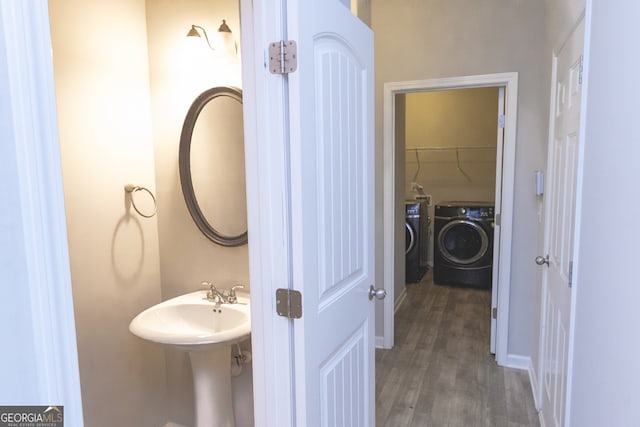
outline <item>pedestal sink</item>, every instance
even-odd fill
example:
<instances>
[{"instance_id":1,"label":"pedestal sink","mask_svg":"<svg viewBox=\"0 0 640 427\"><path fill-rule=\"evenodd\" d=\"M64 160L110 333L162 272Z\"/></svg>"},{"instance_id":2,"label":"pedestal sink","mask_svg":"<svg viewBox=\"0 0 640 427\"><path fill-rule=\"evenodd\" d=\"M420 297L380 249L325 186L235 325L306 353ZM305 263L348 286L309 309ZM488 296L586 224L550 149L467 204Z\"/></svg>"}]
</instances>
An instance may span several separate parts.
<instances>
[{"instance_id":1,"label":"pedestal sink","mask_svg":"<svg viewBox=\"0 0 640 427\"><path fill-rule=\"evenodd\" d=\"M249 296L238 292L238 301L234 304L212 302L206 298L207 291L197 291L162 302L142 312L131 321L129 329L136 336L155 343L189 352L192 368L196 403L195 408L197 427L223 426L234 427L231 385L231 345L247 338L251 330Z\"/></svg>"}]
</instances>

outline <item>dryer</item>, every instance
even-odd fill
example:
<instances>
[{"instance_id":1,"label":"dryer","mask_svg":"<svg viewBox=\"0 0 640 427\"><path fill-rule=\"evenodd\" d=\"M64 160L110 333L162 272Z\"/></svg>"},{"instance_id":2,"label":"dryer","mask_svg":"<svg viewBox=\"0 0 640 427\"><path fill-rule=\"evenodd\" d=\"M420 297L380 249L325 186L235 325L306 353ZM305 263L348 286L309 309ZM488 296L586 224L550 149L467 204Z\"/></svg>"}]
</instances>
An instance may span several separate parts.
<instances>
[{"instance_id":1,"label":"dryer","mask_svg":"<svg viewBox=\"0 0 640 427\"><path fill-rule=\"evenodd\" d=\"M419 282L427 271L429 232L430 219L428 216L428 203L424 201L406 201L405 206L405 277L406 283L414 283Z\"/></svg>"},{"instance_id":2,"label":"dryer","mask_svg":"<svg viewBox=\"0 0 640 427\"><path fill-rule=\"evenodd\" d=\"M494 205L486 202L441 202L435 206L434 225L434 259L433 278L435 284L485 288L490 288L492 283L493 251Z\"/></svg>"}]
</instances>

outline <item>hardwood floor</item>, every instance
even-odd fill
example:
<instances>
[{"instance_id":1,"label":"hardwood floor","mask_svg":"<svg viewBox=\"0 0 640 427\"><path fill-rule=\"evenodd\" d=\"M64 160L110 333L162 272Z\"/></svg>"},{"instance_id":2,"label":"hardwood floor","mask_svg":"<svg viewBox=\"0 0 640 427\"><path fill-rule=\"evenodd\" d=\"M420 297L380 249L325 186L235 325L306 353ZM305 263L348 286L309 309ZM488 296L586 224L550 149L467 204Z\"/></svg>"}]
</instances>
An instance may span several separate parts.
<instances>
[{"instance_id":1,"label":"hardwood floor","mask_svg":"<svg viewBox=\"0 0 640 427\"><path fill-rule=\"evenodd\" d=\"M392 427L416 426L425 427L487 426L494 427L539 426L538 415L535 409L528 376L525 371L499 367L489 349L490 325L489 316L491 296L490 291L433 285L430 271L421 283L407 285L407 296L396 314L395 323L395 347L390 350L376 349L376 425Z\"/></svg>"}]
</instances>

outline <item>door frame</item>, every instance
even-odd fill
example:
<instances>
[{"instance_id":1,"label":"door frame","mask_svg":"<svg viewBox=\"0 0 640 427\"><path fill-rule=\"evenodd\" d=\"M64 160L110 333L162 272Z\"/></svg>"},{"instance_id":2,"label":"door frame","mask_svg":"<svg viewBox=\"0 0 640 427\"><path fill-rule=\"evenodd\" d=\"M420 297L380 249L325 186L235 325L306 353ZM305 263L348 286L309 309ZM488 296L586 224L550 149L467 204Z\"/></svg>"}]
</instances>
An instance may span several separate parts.
<instances>
[{"instance_id":1,"label":"door frame","mask_svg":"<svg viewBox=\"0 0 640 427\"><path fill-rule=\"evenodd\" d=\"M6 360L0 355L0 360L6 367L20 371L31 370L38 379L23 396L41 404L60 404L65 406L65 418L69 425L82 425L82 406L68 248L55 98L48 9L47 2L0 2L0 42L6 49L0 61L0 87L7 88L8 95L0 107L3 112L8 112L7 126L0 126L0 139L5 143L15 145L16 158L10 160L10 170L0 170L0 177L11 186L16 187L20 194L20 206L14 206L15 217L1 219L21 220L11 226L21 226L22 236L8 240L10 247L23 250L24 272L19 278L3 271L1 278L23 288L24 292L10 291L9 295L30 314L31 323L15 324L12 335L4 339L17 345L21 342L31 340L35 349L32 364L27 359L22 366L15 366L15 359ZM30 28L26 37L24 28ZM28 296L19 301L21 294Z\"/></svg>"},{"instance_id":2,"label":"door frame","mask_svg":"<svg viewBox=\"0 0 640 427\"><path fill-rule=\"evenodd\" d=\"M441 90L488 87L505 87L505 123L502 176L500 189L496 185L496 192L500 191L502 203L501 216L501 228L497 288L493 291L497 301L496 360L499 365L508 366L509 299L510 294L512 230L514 210L515 165L517 121L518 72L503 73L384 83L383 162L383 260L394 260L398 249L395 243L395 224L398 219L395 214L395 204L398 196L395 190L396 173L395 136L395 95L400 94ZM394 344L395 276L398 266L395 261L384 264L383 286L388 291L383 306L383 331L382 344L383 348L392 348Z\"/></svg>"},{"instance_id":3,"label":"door frame","mask_svg":"<svg viewBox=\"0 0 640 427\"><path fill-rule=\"evenodd\" d=\"M261 356L252 359L253 378L254 418L266 427L295 426L295 400L293 344L293 321L275 314L275 293L277 288L293 288L291 272L288 264L291 248L290 226L291 221L288 197L284 190L288 185L288 134L286 130L285 100L287 96L286 77L271 74L265 65L265 51L271 41L288 39L283 26L286 13L285 0L266 0L259 2L240 0L241 41L246 179L249 264L251 289L252 352Z\"/></svg>"}]
</instances>

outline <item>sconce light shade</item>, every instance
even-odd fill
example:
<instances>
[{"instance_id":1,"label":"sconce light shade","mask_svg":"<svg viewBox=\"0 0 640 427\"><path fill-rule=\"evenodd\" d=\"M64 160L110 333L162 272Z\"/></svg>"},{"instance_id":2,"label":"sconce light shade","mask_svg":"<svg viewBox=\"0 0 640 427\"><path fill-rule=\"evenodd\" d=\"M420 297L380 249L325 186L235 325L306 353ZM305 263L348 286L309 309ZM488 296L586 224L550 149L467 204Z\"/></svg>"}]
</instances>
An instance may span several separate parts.
<instances>
[{"instance_id":1,"label":"sconce light shade","mask_svg":"<svg viewBox=\"0 0 640 427\"><path fill-rule=\"evenodd\" d=\"M218 38L220 41L220 47L226 55L233 57L237 57L237 45L232 33L225 20L223 20L222 23L218 29Z\"/></svg>"},{"instance_id":2,"label":"sconce light shade","mask_svg":"<svg viewBox=\"0 0 640 427\"><path fill-rule=\"evenodd\" d=\"M218 32L226 32L230 33L232 32L226 23L226 20L223 19L222 23L218 29Z\"/></svg>"},{"instance_id":3,"label":"sconce light shade","mask_svg":"<svg viewBox=\"0 0 640 427\"><path fill-rule=\"evenodd\" d=\"M188 33L187 32L187 37L201 37L200 34L197 29L203 30L202 31L205 37L207 44L211 50L215 50L211 44L205 29L203 27L196 25L192 25L192 26Z\"/></svg>"},{"instance_id":4,"label":"sconce light shade","mask_svg":"<svg viewBox=\"0 0 640 427\"><path fill-rule=\"evenodd\" d=\"M196 29L196 26L194 25L192 25L191 29L188 31L187 36L188 37L200 37L200 35Z\"/></svg>"}]
</instances>

